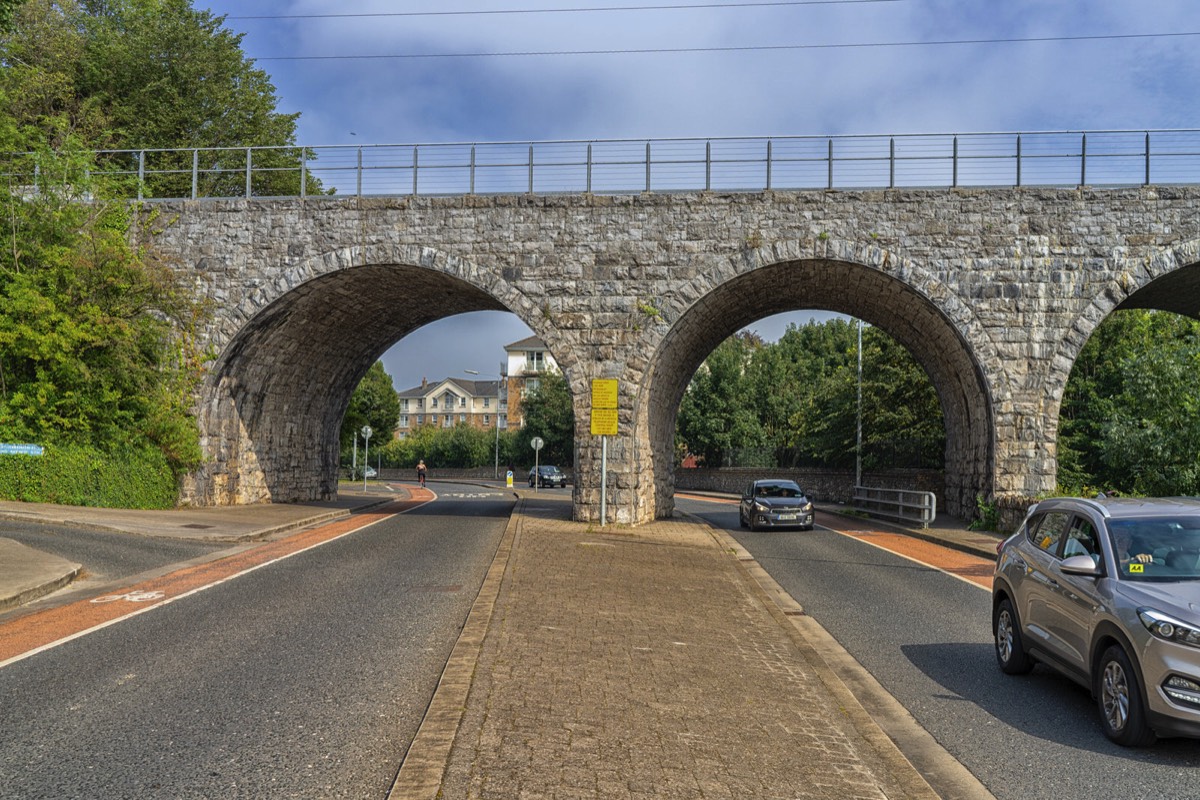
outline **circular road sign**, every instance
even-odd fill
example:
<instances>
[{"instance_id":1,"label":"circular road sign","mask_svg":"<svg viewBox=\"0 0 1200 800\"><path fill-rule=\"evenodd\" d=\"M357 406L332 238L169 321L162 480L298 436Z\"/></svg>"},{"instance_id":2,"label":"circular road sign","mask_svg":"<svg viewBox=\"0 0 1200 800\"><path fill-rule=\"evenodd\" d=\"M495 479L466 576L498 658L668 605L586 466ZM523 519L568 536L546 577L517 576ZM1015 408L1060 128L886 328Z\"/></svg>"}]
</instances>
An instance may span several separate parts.
<instances>
[{"instance_id":1,"label":"circular road sign","mask_svg":"<svg viewBox=\"0 0 1200 800\"><path fill-rule=\"evenodd\" d=\"M533 437L531 441L531 445L534 450L537 451L543 448L544 442L541 437Z\"/></svg>"}]
</instances>

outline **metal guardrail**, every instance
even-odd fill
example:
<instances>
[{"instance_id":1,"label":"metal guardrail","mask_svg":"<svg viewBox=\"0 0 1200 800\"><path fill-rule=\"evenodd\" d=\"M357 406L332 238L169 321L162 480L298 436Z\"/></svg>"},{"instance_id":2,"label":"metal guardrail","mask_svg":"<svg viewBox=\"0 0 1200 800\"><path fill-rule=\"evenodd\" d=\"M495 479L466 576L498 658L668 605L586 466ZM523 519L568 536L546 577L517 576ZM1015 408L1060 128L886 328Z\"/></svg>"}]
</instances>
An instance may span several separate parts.
<instances>
[{"instance_id":1,"label":"metal guardrail","mask_svg":"<svg viewBox=\"0 0 1200 800\"><path fill-rule=\"evenodd\" d=\"M1060 186L1120 186L1200 183L1200 130L1182 130L814 136L415 144L118 150L95 152L95 173L128 183L130 196L145 199L291 197L330 193L354 196L595 193L606 194L683 191L761 191L766 190Z\"/></svg>"},{"instance_id":2,"label":"metal guardrail","mask_svg":"<svg viewBox=\"0 0 1200 800\"><path fill-rule=\"evenodd\" d=\"M925 492L875 487L855 486L852 505L855 510L871 515L912 523L918 523L924 528L929 526L936 518L936 496L931 492Z\"/></svg>"}]
</instances>

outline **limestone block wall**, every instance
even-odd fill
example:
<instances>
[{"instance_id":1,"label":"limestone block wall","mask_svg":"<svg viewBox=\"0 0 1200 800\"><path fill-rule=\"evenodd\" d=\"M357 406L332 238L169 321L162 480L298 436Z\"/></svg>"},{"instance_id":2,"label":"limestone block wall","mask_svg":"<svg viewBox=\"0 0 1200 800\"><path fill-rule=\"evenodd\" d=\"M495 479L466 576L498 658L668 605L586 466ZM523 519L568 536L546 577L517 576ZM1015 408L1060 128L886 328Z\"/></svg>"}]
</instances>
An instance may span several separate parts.
<instances>
[{"instance_id":1,"label":"limestone block wall","mask_svg":"<svg viewBox=\"0 0 1200 800\"><path fill-rule=\"evenodd\" d=\"M1054 488L1057 409L1074 358L1096 325L1117 307L1151 307L1200 314L1200 216L1196 212L1200 189L1152 186L1135 189L994 189L394 198L170 202L159 206L165 226L155 241L219 311L206 335L220 355L198 401L210 462L188 481L186 501L204 503L305 500L336 492L336 430L352 387L373 361L398 339L427 322L464 311L506 308L521 317L552 350L574 393L577 422L575 516L598 519L600 442L587 435L590 379L615 376L620 382L620 435L609 441L609 520L638 522L669 514L674 484L671 439L678 403L693 371L722 339L763 316L794 309L821 308L850 314L885 329L913 352L936 386L947 421L946 511L970 514L976 495L1034 495Z\"/></svg>"}]
</instances>

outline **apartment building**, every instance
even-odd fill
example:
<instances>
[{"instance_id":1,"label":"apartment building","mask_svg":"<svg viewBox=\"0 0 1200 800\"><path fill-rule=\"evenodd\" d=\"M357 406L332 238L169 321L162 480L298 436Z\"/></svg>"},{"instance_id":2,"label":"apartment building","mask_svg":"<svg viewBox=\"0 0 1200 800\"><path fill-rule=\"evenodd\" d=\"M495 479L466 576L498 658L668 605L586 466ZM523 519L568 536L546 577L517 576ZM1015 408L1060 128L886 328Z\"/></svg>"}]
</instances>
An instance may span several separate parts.
<instances>
[{"instance_id":1,"label":"apartment building","mask_svg":"<svg viewBox=\"0 0 1200 800\"><path fill-rule=\"evenodd\" d=\"M405 438L418 427L429 425L446 428L462 424L490 430L498 426L505 427L504 391L501 382L494 380L479 381L453 378L448 378L432 383L424 379L421 385L398 393L400 412L396 438Z\"/></svg>"},{"instance_id":2,"label":"apartment building","mask_svg":"<svg viewBox=\"0 0 1200 800\"><path fill-rule=\"evenodd\" d=\"M529 337L505 346L504 381L449 378L434 382L423 379L421 385L398 393L400 414L396 437L405 438L418 427L428 425L446 428L464 424L486 429L507 428L509 424L522 428L524 420L520 410L520 400L539 386L540 377L550 370L559 369L553 357L538 337Z\"/></svg>"},{"instance_id":3,"label":"apartment building","mask_svg":"<svg viewBox=\"0 0 1200 800\"><path fill-rule=\"evenodd\" d=\"M523 427L524 421L521 411L521 399L538 388L541 376L548 371L558 371L558 366L552 355L539 337L533 336L505 346L508 402L507 415L512 424L518 427Z\"/></svg>"}]
</instances>

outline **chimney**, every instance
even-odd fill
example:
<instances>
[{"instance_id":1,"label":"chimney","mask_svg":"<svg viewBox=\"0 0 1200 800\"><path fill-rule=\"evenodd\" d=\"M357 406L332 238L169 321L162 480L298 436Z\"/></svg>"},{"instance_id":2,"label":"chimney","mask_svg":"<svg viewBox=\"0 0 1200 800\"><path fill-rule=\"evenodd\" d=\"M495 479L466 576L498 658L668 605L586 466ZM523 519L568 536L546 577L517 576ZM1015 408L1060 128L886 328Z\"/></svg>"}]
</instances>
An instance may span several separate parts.
<instances>
[{"instance_id":1,"label":"chimney","mask_svg":"<svg viewBox=\"0 0 1200 800\"><path fill-rule=\"evenodd\" d=\"M421 386L422 390L426 390L428 383L426 377L423 377Z\"/></svg>"}]
</instances>

